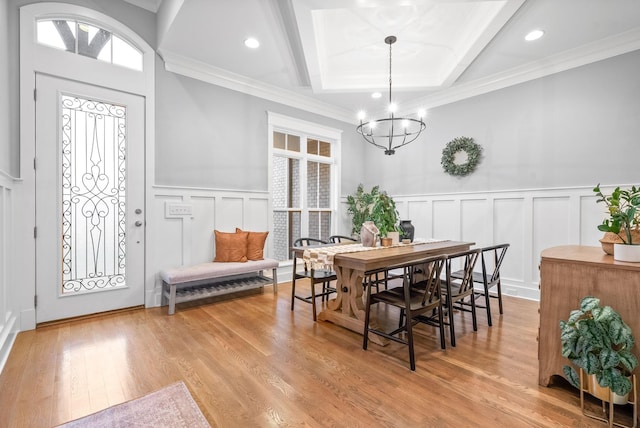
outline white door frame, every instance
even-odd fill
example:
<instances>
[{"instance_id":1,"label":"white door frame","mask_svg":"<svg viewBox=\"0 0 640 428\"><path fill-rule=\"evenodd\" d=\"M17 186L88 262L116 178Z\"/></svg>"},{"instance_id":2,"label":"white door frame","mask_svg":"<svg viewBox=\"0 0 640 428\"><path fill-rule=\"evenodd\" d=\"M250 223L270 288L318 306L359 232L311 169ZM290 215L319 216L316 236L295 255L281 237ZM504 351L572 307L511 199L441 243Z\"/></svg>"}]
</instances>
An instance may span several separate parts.
<instances>
[{"instance_id":1,"label":"white door frame","mask_svg":"<svg viewBox=\"0 0 640 428\"><path fill-rule=\"evenodd\" d=\"M93 85L106 87L143 96L145 100L145 210L149 217L151 191L154 181L155 113L155 51L145 40L117 20L89 8L64 3L37 3L20 7L20 180L16 187L16 207L20 207L20 211L16 212L15 249L13 266L16 297L20 307L20 330L34 329L36 324L35 301L35 270L34 266L35 250L34 230L35 224L35 175L34 171L35 145L35 104L34 99L35 73L48 74ZM36 39L36 19L55 17L80 19L106 29L126 39L143 53L143 72L131 70L37 44ZM154 291L155 275L145 271L145 306L154 305ZM149 264L150 251L146 251L145 265Z\"/></svg>"},{"instance_id":2,"label":"white door frame","mask_svg":"<svg viewBox=\"0 0 640 428\"><path fill-rule=\"evenodd\" d=\"M145 212L144 205L144 100L141 96L38 73L36 77L37 92L36 111L36 228L36 283L37 301L36 314L38 323L46 322L143 305L144 301ZM106 135L116 116L124 126L124 151ZM62 114L62 96L72 96L66 100L89 100L88 108L82 108L80 102L68 106L66 115ZM94 140L84 132L76 133L77 129L91 130L90 113L96 118L96 131L104 127L104 134L99 131ZM101 244L93 248L93 257L86 256L90 237ZM123 165L118 155L124 154L124 175L114 173L114 167ZM66 200L68 205L63 204L63 185L66 181L68 195L77 197ZM94 103L101 102L119 107L105 111ZM95 235L84 229L91 225ZM112 196L118 197L118 204L113 203ZM89 173L93 179L88 180L84 173ZM63 155L66 140L68 152ZM124 192L119 184L123 178ZM112 135L114 139L120 140L119 135ZM75 198L82 202L70 203ZM64 279L70 280L64 288ZM71 166L64 169L64 162ZM91 172L86 165L93 165ZM121 202L126 205L121 211ZM100 174L107 177L100 180Z\"/></svg>"}]
</instances>

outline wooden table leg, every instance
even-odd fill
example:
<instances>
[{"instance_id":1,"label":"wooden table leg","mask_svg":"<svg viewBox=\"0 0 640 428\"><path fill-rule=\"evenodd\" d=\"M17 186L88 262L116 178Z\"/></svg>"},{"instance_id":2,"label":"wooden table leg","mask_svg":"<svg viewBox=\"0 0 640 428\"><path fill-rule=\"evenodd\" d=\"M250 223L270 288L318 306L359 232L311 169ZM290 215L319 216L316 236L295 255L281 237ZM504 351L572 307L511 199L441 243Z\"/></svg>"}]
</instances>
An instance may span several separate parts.
<instances>
[{"instance_id":1,"label":"wooden table leg","mask_svg":"<svg viewBox=\"0 0 640 428\"><path fill-rule=\"evenodd\" d=\"M327 309L322 311L317 318L324 321L329 321L363 335L364 329L364 325L365 311L363 299L363 282L364 272L343 267L335 266L337 277L337 294L336 298L329 301ZM376 335L369 335L370 341L383 346L388 345L388 340Z\"/></svg>"}]
</instances>

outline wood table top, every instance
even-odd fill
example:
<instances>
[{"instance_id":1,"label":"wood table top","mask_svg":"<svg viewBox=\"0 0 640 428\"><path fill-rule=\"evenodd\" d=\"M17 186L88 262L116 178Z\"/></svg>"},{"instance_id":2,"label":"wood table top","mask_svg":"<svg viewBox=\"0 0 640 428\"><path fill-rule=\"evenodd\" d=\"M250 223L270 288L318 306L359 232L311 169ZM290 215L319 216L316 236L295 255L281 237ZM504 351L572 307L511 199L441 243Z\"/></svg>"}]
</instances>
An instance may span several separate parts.
<instances>
[{"instance_id":1,"label":"wood table top","mask_svg":"<svg viewBox=\"0 0 640 428\"><path fill-rule=\"evenodd\" d=\"M471 242L451 241L442 241L430 243L421 243L384 248L373 251L364 251L348 253L337 253L334 257L334 266L344 267L364 272L407 262L432 255L448 254L466 250L476 243Z\"/></svg>"},{"instance_id":2,"label":"wood table top","mask_svg":"<svg viewBox=\"0 0 640 428\"><path fill-rule=\"evenodd\" d=\"M541 252L541 258L549 261L575 263L582 264L597 265L609 268L631 270L640 270L640 263L634 263L615 260L613 256L605 253L601 247L591 246L568 245L566 246L559 246L546 249Z\"/></svg>"}]
</instances>

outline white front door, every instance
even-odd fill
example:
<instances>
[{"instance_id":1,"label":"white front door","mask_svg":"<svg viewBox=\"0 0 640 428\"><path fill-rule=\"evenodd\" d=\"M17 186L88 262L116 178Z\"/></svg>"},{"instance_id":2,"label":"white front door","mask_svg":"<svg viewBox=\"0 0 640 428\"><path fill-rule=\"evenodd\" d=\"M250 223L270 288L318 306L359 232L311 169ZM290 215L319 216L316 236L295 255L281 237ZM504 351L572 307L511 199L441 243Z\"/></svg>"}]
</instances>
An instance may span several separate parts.
<instances>
[{"instance_id":1,"label":"white front door","mask_svg":"<svg viewBox=\"0 0 640 428\"><path fill-rule=\"evenodd\" d=\"M36 73L36 259L36 318L38 323L101 312L144 304L144 168L145 122L143 97Z\"/></svg>"}]
</instances>

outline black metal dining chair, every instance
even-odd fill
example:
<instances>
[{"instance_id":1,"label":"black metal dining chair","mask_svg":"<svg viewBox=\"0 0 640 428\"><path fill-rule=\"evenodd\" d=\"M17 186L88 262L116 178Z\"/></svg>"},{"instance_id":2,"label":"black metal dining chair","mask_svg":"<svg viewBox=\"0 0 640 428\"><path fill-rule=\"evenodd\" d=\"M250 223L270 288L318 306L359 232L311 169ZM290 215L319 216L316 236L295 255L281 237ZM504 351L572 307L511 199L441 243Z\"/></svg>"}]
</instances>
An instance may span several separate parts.
<instances>
[{"instance_id":1,"label":"black metal dining chair","mask_svg":"<svg viewBox=\"0 0 640 428\"><path fill-rule=\"evenodd\" d=\"M456 347L455 336L454 307L457 309L463 309L463 304L466 298L470 298L470 311L472 315L473 330L477 332L477 321L473 282L473 274L474 268L481 251L480 249L472 249L470 250L449 254L448 253L446 263L446 275L442 283L443 298L445 302L446 323L449 324L451 345ZM455 271L456 266L463 268ZM460 273L454 277L453 273Z\"/></svg>"},{"instance_id":2,"label":"black metal dining chair","mask_svg":"<svg viewBox=\"0 0 640 428\"><path fill-rule=\"evenodd\" d=\"M409 350L410 367L413 372L415 368L414 335L413 330L414 325L421 322L432 324L435 316L439 329L441 349L446 349L443 315L441 276L446 260L446 255L421 259L393 267L403 272L403 285L373 294L368 286L365 309L365 322L363 334L363 350L368 348L369 333L375 334L393 341L407 345ZM371 307L376 304L382 304L398 308L400 310L398 327L390 331L381 327L371 327ZM427 273L420 277L414 273L419 270ZM406 331L406 340L403 336ZM378 311L379 314L386 311ZM430 266L426 270L425 266Z\"/></svg>"},{"instance_id":3,"label":"black metal dining chair","mask_svg":"<svg viewBox=\"0 0 640 428\"><path fill-rule=\"evenodd\" d=\"M335 281L337 278L336 274L333 270L308 268L306 263L302 262L305 270L297 272L297 258L294 252L293 257L293 262L291 308L293 312L296 299L303 301L312 305L313 321L317 320L316 298L321 297L322 301L328 300L328 296L336 292L335 288L330 286L331 281ZM293 242L293 247L304 247L323 244L327 244L327 242L316 238L299 238ZM300 279L308 279L310 284L310 295L296 295L296 282ZM315 285L321 283L322 285L322 291L316 294Z\"/></svg>"},{"instance_id":4,"label":"black metal dining chair","mask_svg":"<svg viewBox=\"0 0 640 428\"><path fill-rule=\"evenodd\" d=\"M328 238L330 243L340 243L357 242L357 240L351 237L349 237L342 235L332 235Z\"/></svg>"},{"instance_id":5,"label":"black metal dining chair","mask_svg":"<svg viewBox=\"0 0 640 428\"><path fill-rule=\"evenodd\" d=\"M473 272L473 283L482 284L482 290L475 289L473 297L475 300L484 298L484 305L480 305L476 303L476 308L486 308L488 325L492 327L492 319L490 299L493 298L498 300L499 306L499 313L503 315L502 289L500 275L500 271L506 252L510 245L506 243L504 244L494 245L481 248L481 272ZM463 271L457 271L450 274L455 278L461 278L464 273ZM491 289L496 287L496 294L490 293ZM468 307L470 303L466 301L462 304Z\"/></svg>"}]
</instances>

